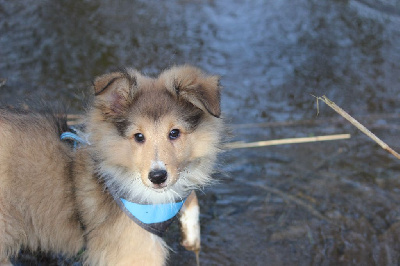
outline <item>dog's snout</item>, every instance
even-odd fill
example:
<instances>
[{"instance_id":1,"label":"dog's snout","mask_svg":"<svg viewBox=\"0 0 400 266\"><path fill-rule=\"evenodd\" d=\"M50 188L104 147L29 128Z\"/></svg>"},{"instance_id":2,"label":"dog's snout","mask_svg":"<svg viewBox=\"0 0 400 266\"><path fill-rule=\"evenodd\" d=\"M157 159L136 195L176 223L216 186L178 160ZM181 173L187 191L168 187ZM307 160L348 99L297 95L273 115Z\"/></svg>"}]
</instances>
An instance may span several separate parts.
<instances>
[{"instance_id":1,"label":"dog's snout","mask_svg":"<svg viewBox=\"0 0 400 266\"><path fill-rule=\"evenodd\" d=\"M149 173L149 180L154 184L159 184L157 185L164 183L167 179L167 171L165 170L154 170Z\"/></svg>"}]
</instances>

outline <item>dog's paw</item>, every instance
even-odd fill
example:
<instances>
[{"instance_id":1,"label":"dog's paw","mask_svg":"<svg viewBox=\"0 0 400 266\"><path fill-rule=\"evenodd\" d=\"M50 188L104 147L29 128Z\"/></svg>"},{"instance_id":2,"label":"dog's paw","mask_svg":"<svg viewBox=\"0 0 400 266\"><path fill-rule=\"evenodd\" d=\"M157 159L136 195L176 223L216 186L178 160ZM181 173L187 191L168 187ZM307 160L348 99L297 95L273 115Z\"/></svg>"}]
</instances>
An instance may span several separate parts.
<instances>
[{"instance_id":1,"label":"dog's paw","mask_svg":"<svg viewBox=\"0 0 400 266\"><path fill-rule=\"evenodd\" d=\"M196 206L191 206L183 211L181 215L180 220L182 227L182 238L181 245L190 251L199 251L201 242L200 233L199 210L199 205L194 205Z\"/></svg>"}]
</instances>

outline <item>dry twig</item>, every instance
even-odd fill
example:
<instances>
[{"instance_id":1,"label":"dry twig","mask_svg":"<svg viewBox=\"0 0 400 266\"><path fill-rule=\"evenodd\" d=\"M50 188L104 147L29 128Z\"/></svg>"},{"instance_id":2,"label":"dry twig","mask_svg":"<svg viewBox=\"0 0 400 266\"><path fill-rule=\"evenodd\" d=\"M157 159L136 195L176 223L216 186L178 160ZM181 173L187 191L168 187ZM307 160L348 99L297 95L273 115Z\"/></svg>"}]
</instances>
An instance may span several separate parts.
<instances>
[{"instance_id":1,"label":"dry twig","mask_svg":"<svg viewBox=\"0 0 400 266\"><path fill-rule=\"evenodd\" d=\"M349 134L338 134L338 135L316 136L312 137L292 138L263 141L251 142L250 143L238 142L227 143L225 146L228 150L229 149L250 148L277 145L290 144L294 144L312 142L326 141L335 140L348 139L352 136Z\"/></svg>"},{"instance_id":2,"label":"dry twig","mask_svg":"<svg viewBox=\"0 0 400 266\"><path fill-rule=\"evenodd\" d=\"M372 139L384 149L393 155L398 159L400 159L400 154L399 154L390 147L364 126L350 115L325 96L319 97L312 95L312 96L316 98L318 104L318 100L321 100L347 120L361 131Z\"/></svg>"}]
</instances>

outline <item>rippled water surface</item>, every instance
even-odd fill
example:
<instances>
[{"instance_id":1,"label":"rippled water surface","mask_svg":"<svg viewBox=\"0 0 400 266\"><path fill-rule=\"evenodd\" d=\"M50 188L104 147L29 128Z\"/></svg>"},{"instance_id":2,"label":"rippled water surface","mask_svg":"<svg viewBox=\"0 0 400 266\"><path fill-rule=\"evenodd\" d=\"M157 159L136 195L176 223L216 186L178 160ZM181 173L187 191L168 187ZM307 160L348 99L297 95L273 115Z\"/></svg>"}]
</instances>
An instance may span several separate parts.
<instances>
[{"instance_id":1,"label":"rippled water surface","mask_svg":"<svg viewBox=\"0 0 400 266\"><path fill-rule=\"evenodd\" d=\"M396 0L305 0L203 1L197 0L155 1L44 1L0 1L0 78L7 81L0 89L0 100L12 106L21 100L39 95L49 102L64 102L73 113L81 113L83 100L93 77L120 66L132 66L152 76L173 64L190 63L222 76L224 115L231 125L234 141L250 141L346 133L353 134L350 140L265 147L253 149L237 149L226 152L221 159L220 184L207 189L200 196L202 207L202 245L201 262L205 265L399 265L400 258L400 162L351 126L324 104L320 103L318 117L315 99L309 94L326 95L357 118L395 149L400 149L400 1ZM171 255L170 265L194 265L194 255L180 247L178 229L175 225L167 234L168 242L176 252ZM25 254L19 261L22 266L36 260ZM43 264L56 263L56 259L40 258Z\"/></svg>"}]
</instances>

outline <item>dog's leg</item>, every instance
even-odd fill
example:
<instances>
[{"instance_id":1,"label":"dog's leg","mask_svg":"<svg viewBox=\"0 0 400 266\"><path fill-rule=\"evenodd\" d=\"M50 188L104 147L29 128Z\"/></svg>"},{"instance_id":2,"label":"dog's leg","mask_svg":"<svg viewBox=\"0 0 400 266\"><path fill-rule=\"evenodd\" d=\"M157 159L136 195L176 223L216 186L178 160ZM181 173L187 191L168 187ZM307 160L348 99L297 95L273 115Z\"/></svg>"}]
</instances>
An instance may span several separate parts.
<instances>
[{"instance_id":1,"label":"dog's leg","mask_svg":"<svg viewBox=\"0 0 400 266\"><path fill-rule=\"evenodd\" d=\"M200 236L199 207L198 200L195 192L193 191L189 196L186 201L181 210L180 215L180 221L182 228L181 227L182 233L182 240L181 245L185 247L188 250L193 251L197 254L200 250Z\"/></svg>"}]
</instances>

